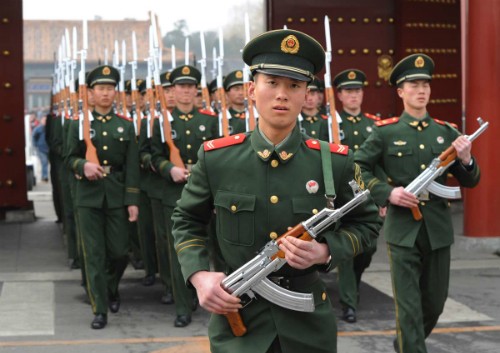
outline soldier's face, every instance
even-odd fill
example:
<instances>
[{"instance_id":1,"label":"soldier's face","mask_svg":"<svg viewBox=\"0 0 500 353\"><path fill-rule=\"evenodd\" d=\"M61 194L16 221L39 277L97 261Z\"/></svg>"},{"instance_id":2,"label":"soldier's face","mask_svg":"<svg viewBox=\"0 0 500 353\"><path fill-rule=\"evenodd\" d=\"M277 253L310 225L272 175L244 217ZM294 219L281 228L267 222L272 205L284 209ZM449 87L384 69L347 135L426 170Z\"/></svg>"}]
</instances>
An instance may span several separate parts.
<instances>
[{"instance_id":1,"label":"soldier's face","mask_svg":"<svg viewBox=\"0 0 500 353\"><path fill-rule=\"evenodd\" d=\"M353 88L351 89L342 89L338 92L337 97L341 101L344 108L351 111L360 109L363 99L363 90L360 88Z\"/></svg>"},{"instance_id":2,"label":"soldier's face","mask_svg":"<svg viewBox=\"0 0 500 353\"><path fill-rule=\"evenodd\" d=\"M174 86L175 98L177 103L182 104L192 104L197 94L197 88L195 84L175 84Z\"/></svg>"},{"instance_id":3,"label":"soldier's face","mask_svg":"<svg viewBox=\"0 0 500 353\"><path fill-rule=\"evenodd\" d=\"M256 107L260 114L259 121L259 126L261 123L276 129L281 129L295 125L298 116L304 104L306 98L307 82L291 79L286 77L276 76L259 73L255 75L255 81L250 83L249 93L249 97L255 101Z\"/></svg>"},{"instance_id":4,"label":"soldier's face","mask_svg":"<svg viewBox=\"0 0 500 353\"><path fill-rule=\"evenodd\" d=\"M304 104L304 109L316 109L319 104L320 104L319 99L319 91L317 90L308 90L305 103Z\"/></svg>"},{"instance_id":5,"label":"soldier's face","mask_svg":"<svg viewBox=\"0 0 500 353\"><path fill-rule=\"evenodd\" d=\"M416 110L420 110L425 109L429 101L431 92L430 83L428 80L418 80L414 81L408 81L404 82L402 86L397 89L398 95L403 101L406 110L412 109Z\"/></svg>"},{"instance_id":6,"label":"soldier's face","mask_svg":"<svg viewBox=\"0 0 500 353\"><path fill-rule=\"evenodd\" d=\"M175 98L175 94L173 85L168 87L164 87L163 90L164 95L166 102L168 108L171 108L175 107L175 102L176 104Z\"/></svg>"},{"instance_id":7,"label":"soldier's face","mask_svg":"<svg viewBox=\"0 0 500 353\"><path fill-rule=\"evenodd\" d=\"M231 87L227 93L226 93L230 103L233 104L240 105L244 104L244 96L243 85L236 85Z\"/></svg>"},{"instance_id":8,"label":"soldier's face","mask_svg":"<svg viewBox=\"0 0 500 353\"><path fill-rule=\"evenodd\" d=\"M114 100L116 91L114 85L106 84L99 84L92 87L94 88L88 91L92 93L93 102L95 106L104 109L111 108Z\"/></svg>"}]
</instances>

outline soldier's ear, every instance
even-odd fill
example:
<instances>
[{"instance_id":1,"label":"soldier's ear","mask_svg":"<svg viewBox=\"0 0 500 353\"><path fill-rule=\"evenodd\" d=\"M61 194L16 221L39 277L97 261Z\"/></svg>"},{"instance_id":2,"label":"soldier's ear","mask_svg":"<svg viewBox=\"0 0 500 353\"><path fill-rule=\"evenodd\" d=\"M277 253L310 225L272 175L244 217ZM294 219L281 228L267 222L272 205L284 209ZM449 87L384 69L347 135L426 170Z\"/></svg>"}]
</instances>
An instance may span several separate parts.
<instances>
[{"instance_id":1,"label":"soldier's ear","mask_svg":"<svg viewBox=\"0 0 500 353\"><path fill-rule=\"evenodd\" d=\"M255 101L255 85L256 85L255 81L251 81L249 82L248 91L248 97L254 101Z\"/></svg>"},{"instance_id":2,"label":"soldier's ear","mask_svg":"<svg viewBox=\"0 0 500 353\"><path fill-rule=\"evenodd\" d=\"M404 92L402 87L398 87L397 89L397 93L400 98L403 98L404 96Z\"/></svg>"}]
</instances>

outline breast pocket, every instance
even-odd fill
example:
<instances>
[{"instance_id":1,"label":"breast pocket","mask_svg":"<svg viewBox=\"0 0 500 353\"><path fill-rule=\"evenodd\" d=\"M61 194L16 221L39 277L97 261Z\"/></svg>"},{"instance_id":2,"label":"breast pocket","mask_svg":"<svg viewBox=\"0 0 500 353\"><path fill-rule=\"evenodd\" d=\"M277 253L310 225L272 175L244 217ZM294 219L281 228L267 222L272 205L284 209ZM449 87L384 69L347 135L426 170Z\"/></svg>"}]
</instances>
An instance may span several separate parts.
<instances>
[{"instance_id":1,"label":"breast pocket","mask_svg":"<svg viewBox=\"0 0 500 353\"><path fill-rule=\"evenodd\" d=\"M242 246L252 246L254 243L254 219L256 198L255 195L237 193L225 191L218 191L215 198L214 202L216 210L217 228L217 232L223 239L229 243Z\"/></svg>"},{"instance_id":2,"label":"breast pocket","mask_svg":"<svg viewBox=\"0 0 500 353\"><path fill-rule=\"evenodd\" d=\"M406 146L390 146L388 149L388 157L385 168L390 176L394 179L395 178L403 177L409 174L413 176L413 169L415 169L415 163L413 163L413 151L412 147Z\"/></svg>"}]
</instances>

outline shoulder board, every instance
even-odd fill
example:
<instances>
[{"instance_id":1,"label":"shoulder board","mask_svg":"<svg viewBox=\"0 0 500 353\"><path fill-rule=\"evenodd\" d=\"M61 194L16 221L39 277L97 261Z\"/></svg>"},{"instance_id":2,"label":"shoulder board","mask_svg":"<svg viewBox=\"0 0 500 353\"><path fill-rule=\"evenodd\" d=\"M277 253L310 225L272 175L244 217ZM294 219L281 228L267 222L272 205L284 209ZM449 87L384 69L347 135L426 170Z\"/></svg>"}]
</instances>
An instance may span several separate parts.
<instances>
[{"instance_id":1,"label":"shoulder board","mask_svg":"<svg viewBox=\"0 0 500 353\"><path fill-rule=\"evenodd\" d=\"M118 117L127 121L131 122L134 120L131 118L129 118L125 116L118 114L115 115L118 116Z\"/></svg>"},{"instance_id":2,"label":"shoulder board","mask_svg":"<svg viewBox=\"0 0 500 353\"><path fill-rule=\"evenodd\" d=\"M385 120L380 120L375 122L375 125L381 127L379 126L384 126L393 124L398 122L399 120L399 118L397 117L392 117L394 118L383 119Z\"/></svg>"},{"instance_id":3,"label":"shoulder board","mask_svg":"<svg viewBox=\"0 0 500 353\"><path fill-rule=\"evenodd\" d=\"M329 143L330 148L330 152L343 155L347 155L349 150L348 146L344 145ZM306 141L306 145L310 148L313 149L320 150L320 144L318 140L314 139L310 139Z\"/></svg>"},{"instance_id":4,"label":"shoulder board","mask_svg":"<svg viewBox=\"0 0 500 353\"><path fill-rule=\"evenodd\" d=\"M321 118L325 120L328 120L328 116L323 114L321 114Z\"/></svg>"},{"instance_id":5,"label":"shoulder board","mask_svg":"<svg viewBox=\"0 0 500 353\"><path fill-rule=\"evenodd\" d=\"M364 115L365 117L375 121L380 121L381 119L381 118L375 115L370 114L368 113L364 113Z\"/></svg>"},{"instance_id":6,"label":"shoulder board","mask_svg":"<svg viewBox=\"0 0 500 353\"><path fill-rule=\"evenodd\" d=\"M239 134L233 135L208 141L204 142L204 151L210 151L226 147L243 143L246 138L246 134L245 133L241 133Z\"/></svg>"},{"instance_id":7,"label":"shoulder board","mask_svg":"<svg viewBox=\"0 0 500 353\"><path fill-rule=\"evenodd\" d=\"M201 107L198 111L203 114L214 116L218 116L215 113L210 110L206 109L201 109Z\"/></svg>"},{"instance_id":8,"label":"shoulder board","mask_svg":"<svg viewBox=\"0 0 500 353\"><path fill-rule=\"evenodd\" d=\"M447 122L437 119L433 119L435 122L441 125L452 125L450 126L456 129L458 129L458 126L457 125L453 123Z\"/></svg>"}]
</instances>

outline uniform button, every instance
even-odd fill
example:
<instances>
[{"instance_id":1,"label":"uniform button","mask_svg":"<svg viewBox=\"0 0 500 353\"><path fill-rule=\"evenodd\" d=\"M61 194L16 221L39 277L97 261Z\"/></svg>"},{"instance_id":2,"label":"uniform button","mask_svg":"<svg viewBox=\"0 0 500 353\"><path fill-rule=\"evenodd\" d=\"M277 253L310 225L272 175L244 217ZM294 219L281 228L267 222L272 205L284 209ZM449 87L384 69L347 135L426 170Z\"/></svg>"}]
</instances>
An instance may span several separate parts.
<instances>
[{"instance_id":1,"label":"uniform button","mask_svg":"<svg viewBox=\"0 0 500 353\"><path fill-rule=\"evenodd\" d=\"M274 168L276 168L279 164L278 160L274 159L271 161L271 166Z\"/></svg>"},{"instance_id":2,"label":"uniform button","mask_svg":"<svg viewBox=\"0 0 500 353\"><path fill-rule=\"evenodd\" d=\"M426 169L426 165L424 164L422 164L421 167L422 170L425 170Z\"/></svg>"},{"instance_id":3,"label":"uniform button","mask_svg":"<svg viewBox=\"0 0 500 353\"><path fill-rule=\"evenodd\" d=\"M233 205L231 206L231 210L233 213L237 211L237 206Z\"/></svg>"},{"instance_id":4,"label":"uniform button","mask_svg":"<svg viewBox=\"0 0 500 353\"><path fill-rule=\"evenodd\" d=\"M190 130L186 130L185 134L186 132L186 135L190 135L191 131L190 133Z\"/></svg>"},{"instance_id":5,"label":"uniform button","mask_svg":"<svg viewBox=\"0 0 500 353\"><path fill-rule=\"evenodd\" d=\"M417 129L418 131L422 131L422 127L420 126L418 126Z\"/></svg>"},{"instance_id":6,"label":"uniform button","mask_svg":"<svg viewBox=\"0 0 500 353\"><path fill-rule=\"evenodd\" d=\"M314 131L311 132L312 135L316 135L316 132Z\"/></svg>"},{"instance_id":7,"label":"uniform button","mask_svg":"<svg viewBox=\"0 0 500 353\"><path fill-rule=\"evenodd\" d=\"M358 131L354 131L354 133L353 131L354 135L358 135L359 134Z\"/></svg>"},{"instance_id":8,"label":"uniform button","mask_svg":"<svg viewBox=\"0 0 500 353\"><path fill-rule=\"evenodd\" d=\"M276 204L279 200L280 199L276 196L274 195L270 197L270 202L274 204Z\"/></svg>"},{"instance_id":9,"label":"uniform button","mask_svg":"<svg viewBox=\"0 0 500 353\"><path fill-rule=\"evenodd\" d=\"M108 175L105 173L103 173L103 177L106 177Z\"/></svg>"},{"instance_id":10,"label":"uniform button","mask_svg":"<svg viewBox=\"0 0 500 353\"><path fill-rule=\"evenodd\" d=\"M424 144L420 144L419 147L421 149L425 149L425 145Z\"/></svg>"},{"instance_id":11,"label":"uniform button","mask_svg":"<svg viewBox=\"0 0 500 353\"><path fill-rule=\"evenodd\" d=\"M206 137L202 137L202 140L206 140Z\"/></svg>"},{"instance_id":12,"label":"uniform button","mask_svg":"<svg viewBox=\"0 0 500 353\"><path fill-rule=\"evenodd\" d=\"M192 159L188 159L187 162L190 164L192 164Z\"/></svg>"},{"instance_id":13,"label":"uniform button","mask_svg":"<svg viewBox=\"0 0 500 353\"><path fill-rule=\"evenodd\" d=\"M191 149L191 145L189 143L186 147L188 150Z\"/></svg>"},{"instance_id":14,"label":"uniform button","mask_svg":"<svg viewBox=\"0 0 500 353\"><path fill-rule=\"evenodd\" d=\"M105 159L103 162L104 165L107 165L108 163L107 159L106 161Z\"/></svg>"},{"instance_id":15,"label":"uniform button","mask_svg":"<svg viewBox=\"0 0 500 353\"><path fill-rule=\"evenodd\" d=\"M399 157L403 156L402 155L402 152L398 152L397 155Z\"/></svg>"},{"instance_id":16,"label":"uniform button","mask_svg":"<svg viewBox=\"0 0 500 353\"><path fill-rule=\"evenodd\" d=\"M420 202L421 207L422 206L425 206L427 204L424 202Z\"/></svg>"},{"instance_id":17,"label":"uniform button","mask_svg":"<svg viewBox=\"0 0 500 353\"><path fill-rule=\"evenodd\" d=\"M108 122L107 121L103 119L102 122L104 123Z\"/></svg>"},{"instance_id":18,"label":"uniform button","mask_svg":"<svg viewBox=\"0 0 500 353\"><path fill-rule=\"evenodd\" d=\"M269 235L270 239L274 240L278 238L278 234L275 232L271 232Z\"/></svg>"},{"instance_id":19,"label":"uniform button","mask_svg":"<svg viewBox=\"0 0 500 353\"><path fill-rule=\"evenodd\" d=\"M103 150L107 150L108 148L108 146L103 146Z\"/></svg>"},{"instance_id":20,"label":"uniform button","mask_svg":"<svg viewBox=\"0 0 500 353\"><path fill-rule=\"evenodd\" d=\"M107 132L105 131L103 131L102 135L105 136L107 136Z\"/></svg>"},{"instance_id":21,"label":"uniform button","mask_svg":"<svg viewBox=\"0 0 500 353\"><path fill-rule=\"evenodd\" d=\"M123 137L120 137L119 140L122 141L123 141Z\"/></svg>"},{"instance_id":22,"label":"uniform button","mask_svg":"<svg viewBox=\"0 0 500 353\"><path fill-rule=\"evenodd\" d=\"M354 145L354 149L358 149L360 147L357 145L358 144Z\"/></svg>"},{"instance_id":23,"label":"uniform button","mask_svg":"<svg viewBox=\"0 0 500 353\"><path fill-rule=\"evenodd\" d=\"M317 214L318 213L318 209L313 209L312 212L313 214Z\"/></svg>"},{"instance_id":24,"label":"uniform button","mask_svg":"<svg viewBox=\"0 0 500 353\"><path fill-rule=\"evenodd\" d=\"M324 302L327 298L327 296L326 292L323 292L321 297Z\"/></svg>"},{"instance_id":25,"label":"uniform button","mask_svg":"<svg viewBox=\"0 0 500 353\"><path fill-rule=\"evenodd\" d=\"M387 177L387 182L390 183L392 182L392 179L389 177Z\"/></svg>"}]
</instances>

